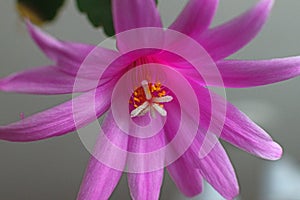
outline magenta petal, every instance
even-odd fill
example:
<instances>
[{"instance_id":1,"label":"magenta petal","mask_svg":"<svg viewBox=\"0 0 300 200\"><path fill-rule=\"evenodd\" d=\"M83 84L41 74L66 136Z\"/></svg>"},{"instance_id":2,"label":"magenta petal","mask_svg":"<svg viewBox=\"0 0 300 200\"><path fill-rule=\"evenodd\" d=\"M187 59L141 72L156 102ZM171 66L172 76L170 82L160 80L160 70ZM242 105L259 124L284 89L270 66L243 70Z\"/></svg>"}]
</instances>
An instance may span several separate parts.
<instances>
[{"instance_id":1,"label":"magenta petal","mask_svg":"<svg viewBox=\"0 0 300 200\"><path fill-rule=\"evenodd\" d=\"M238 195L238 185L236 177L234 171L228 158L224 150L217 139L213 135L213 140L204 140L205 135L201 130L202 127L199 127L196 136L193 140L188 150L182 155L182 159L186 160L186 165L190 165L200 169L201 174L219 193L225 197L230 199ZM166 109L177 112L167 115L174 123L174 125L170 124L171 125L166 124L165 128L166 134L169 140L177 129L176 125L181 120L180 114L176 108L175 104L171 102L172 103L166 104ZM211 144L205 144L205 146L211 146L213 150L208 149L206 153L208 153L205 158L200 158L201 149L204 145L204 141L206 142L215 142ZM208 109L210 112L210 107L203 107L206 106L210 106L208 101L208 105L204 105L200 104L200 118L202 119L202 113L206 118L207 114L202 110ZM194 86L197 96L201 97L199 100L206 102L206 99L202 99L208 95L202 97L199 94L198 89ZM187 128L186 134L188 138L190 133L191 134ZM174 151L178 150L178 146L174 146ZM181 175L186 176L187 171ZM191 116L191 121L193 121L193 116ZM201 122L199 126L203 125Z\"/></svg>"},{"instance_id":2,"label":"magenta petal","mask_svg":"<svg viewBox=\"0 0 300 200\"><path fill-rule=\"evenodd\" d=\"M192 197L202 192L202 177L194 165L194 158L199 160L197 156L199 152L195 153L190 151L192 154L185 155L186 149L180 156L179 158L169 165L167 167L168 172L175 183L177 187L185 196ZM166 134L166 138L169 144L173 141L175 136L181 133L178 130L181 120L181 112L180 107L178 102L173 101L165 105L165 107L169 114L167 115L168 120L165 125L164 130ZM189 121L189 122L184 123L186 127L183 131L184 131L184 138L179 138L182 140L191 140L192 144L195 138L192 138L189 127L189 123L195 120L191 119L185 119ZM184 144L186 141L181 144L176 142L177 143L172 144L171 149L175 152L174 155L178 154L180 150L180 145ZM192 119L196 116L191 116Z\"/></svg>"},{"instance_id":3,"label":"magenta petal","mask_svg":"<svg viewBox=\"0 0 300 200\"><path fill-rule=\"evenodd\" d=\"M279 159L282 154L282 150L280 146L275 142L272 139L264 130L257 125L243 113L238 109L231 104L222 99L222 97L218 96L212 92L208 93L208 89L205 88L196 84L194 86L203 113L202 116L201 126L206 126L210 122L211 112L211 102L210 95L219 102L218 105L214 105L216 109L221 108L226 104L226 117L225 121L220 137L225 140L248 152L263 158L272 160ZM217 113L212 117L222 119L223 117L223 113Z\"/></svg>"},{"instance_id":4,"label":"magenta petal","mask_svg":"<svg viewBox=\"0 0 300 200\"><path fill-rule=\"evenodd\" d=\"M219 141L215 137L208 141L204 139L206 139L208 135L203 133L199 130L197 134L196 138L193 144L189 150L182 157L189 162L194 164L199 169L200 173L206 181L214 187L221 195L227 199L232 199L239 194L239 188L237 179L235 173L234 169L232 166L231 162L228 157L226 152ZM200 150L204 145L206 146L208 145L203 143L207 141L212 148L206 150L206 155L201 156Z\"/></svg>"},{"instance_id":5,"label":"magenta petal","mask_svg":"<svg viewBox=\"0 0 300 200\"><path fill-rule=\"evenodd\" d=\"M96 48L96 52L99 57L99 59L97 67L101 68L103 64L101 61L111 56L115 57L116 52L111 50L102 48L98 46L91 45L80 43L71 42L63 41L59 40L44 32L27 21L27 25L29 33L30 33L32 38L41 49L47 56L49 58L54 61L59 68L63 71L73 75L76 75L81 65L88 55ZM88 69L93 70L98 70L94 67L86 68L85 71ZM89 73L93 75L93 71ZM106 67L106 62L103 67Z\"/></svg>"},{"instance_id":6,"label":"magenta petal","mask_svg":"<svg viewBox=\"0 0 300 200\"><path fill-rule=\"evenodd\" d=\"M190 0L187 4L184 9L177 18L174 22L169 28L191 36L191 37L200 35L202 32L208 28L215 14L215 12L219 2L219 0Z\"/></svg>"},{"instance_id":7,"label":"magenta petal","mask_svg":"<svg viewBox=\"0 0 300 200\"><path fill-rule=\"evenodd\" d=\"M143 138L145 139L133 137L129 137L128 150L129 152L133 152L140 155L145 154L143 158L136 160L128 158L129 165L136 165L136 172L131 172L127 174L130 192L132 199L142 200L144 199L151 200L155 200L159 199L160 191L162 185L164 170L162 165L160 169L153 171L148 171L148 165L157 166L156 161L154 160L150 160L150 163L147 155L152 152L159 150L164 143L164 132L162 131L155 136L148 138ZM158 160L162 160L165 158L158 158Z\"/></svg>"},{"instance_id":8,"label":"magenta petal","mask_svg":"<svg viewBox=\"0 0 300 200\"><path fill-rule=\"evenodd\" d=\"M48 66L44 67L40 67L27 70L17 73L8 76L0 80L0 91L13 92L25 93L38 94L65 94L75 92L81 92L93 89L94 84L93 86L92 81L89 86L89 80L87 79L82 80L80 83L85 83L77 87L76 86L76 91L73 91L74 81L75 81L75 77L60 70L55 66Z\"/></svg>"},{"instance_id":9,"label":"magenta petal","mask_svg":"<svg viewBox=\"0 0 300 200\"><path fill-rule=\"evenodd\" d=\"M28 141L32 141L39 140L62 135L75 130L82 127L95 120L107 110L110 104L111 86L97 88L96 95L95 91L91 91L73 99L73 100L62 104L45 111L41 112L17 122L9 124L10 125L0 126L0 139L10 141L21 142ZM95 107L92 107L89 102L94 98L98 99L95 102ZM77 120L75 126L74 117L75 113L78 120ZM74 104L76 107L72 108Z\"/></svg>"},{"instance_id":10,"label":"magenta petal","mask_svg":"<svg viewBox=\"0 0 300 200\"><path fill-rule=\"evenodd\" d=\"M282 81L293 78L300 75L300 56L294 57L276 59L266 60L257 60L259 61L251 60L229 60L217 62L218 68L223 78L224 84L227 87L241 88L242 87L250 87L264 85Z\"/></svg>"},{"instance_id":11,"label":"magenta petal","mask_svg":"<svg viewBox=\"0 0 300 200\"><path fill-rule=\"evenodd\" d=\"M114 0L112 1L113 9L113 14L114 24L115 30L117 34L124 31L137 28L146 27L162 27L162 23L157 9L154 0Z\"/></svg>"},{"instance_id":12,"label":"magenta petal","mask_svg":"<svg viewBox=\"0 0 300 200\"><path fill-rule=\"evenodd\" d=\"M82 183L80 191L78 195L77 200L91 200L108 199L115 188L123 172L110 168L103 164L93 157L92 157L88 165L84 179Z\"/></svg>"},{"instance_id":13,"label":"magenta petal","mask_svg":"<svg viewBox=\"0 0 300 200\"><path fill-rule=\"evenodd\" d=\"M207 156L200 160L199 167L200 172L207 182L213 186L221 195L227 199L232 199L239 194L239 188L237 179L234 170L228 157L225 151L220 143L217 143Z\"/></svg>"},{"instance_id":14,"label":"magenta petal","mask_svg":"<svg viewBox=\"0 0 300 200\"><path fill-rule=\"evenodd\" d=\"M159 199L160 191L162 183L164 170L162 169L157 171L152 172L140 173L128 173L128 182L132 199L141 200L145 200L143 199L150 200L155 200Z\"/></svg>"},{"instance_id":15,"label":"magenta petal","mask_svg":"<svg viewBox=\"0 0 300 200\"><path fill-rule=\"evenodd\" d=\"M75 43L63 41L61 41L44 32L40 29L37 27L33 25L32 25L28 20L26 24L28 29L28 30L31 35L32 38L45 54L52 60L57 62L58 63L62 63L65 65L69 65L76 66L82 62L85 58L95 47L96 46L80 43Z\"/></svg>"},{"instance_id":16,"label":"magenta petal","mask_svg":"<svg viewBox=\"0 0 300 200\"><path fill-rule=\"evenodd\" d=\"M248 152L263 158L271 160L276 160L282 157L282 149L280 145L273 141L271 137L261 128L251 121L247 116L232 105L228 103L227 108L227 114L225 124L221 136L222 139L227 141L236 146L247 151Z\"/></svg>"},{"instance_id":17,"label":"magenta petal","mask_svg":"<svg viewBox=\"0 0 300 200\"><path fill-rule=\"evenodd\" d=\"M260 0L258 4L248 11L234 19L224 24L212 29L205 32L198 38L198 42L208 51L214 60L220 60L234 53L240 49L252 40L257 34L265 23L270 13L274 0Z\"/></svg>"},{"instance_id":18,"label":"magenta petal","mask_svg":"<svg viewBox=\"0 0 300 200\"><path fill-rule=\"evenodd\" d=\"M220 142L213 135L213 140L205 141L206 135L199 130L197 134L196 138L191 146L185 153L182 157L186 161L194 166L199 169L201 176L217 190L221 195L227 199L232 199L237 196L239 192L239 188L237 179L234 170L228 157ZM206 155L200 158L201 154L200 148L208 145L203 143L207 141L212 148L206 150Z\"/></svg>"},{"instance_id":19,"label":"magenta petal","mask_svg":"<svg viewBox=\"0 0 300 200\"><path fill-rule=\"evenodd\" d=\"M78 195L77 200L90 200L109 199L119 180L123 172L109 167L102 163L92 156L88 166L86 170L85 176L83 181ZM102 126L103 131L106 133L106 136L102 135L98 139L93 153L96 157L99 154L104 154L108 158L113 160L118 159L118 163L123 162L124 166L126 162L126 157L117 154L117 151L109 151L109 147L113 144L119 145L120 148L125 149L127 148L127 142L128 136L119 129L114 122L111 114L107 114L109 115L106 117ZM109 142L103 139L103 137L109 137Z\"/></svg>"},{"instance_id":20,"label":"magenta petal","mask_svg":"<svg viewBox=\"0 0 300 200\"><path fill-rule=\"evenodd\" d=\"M185 196L190 197L196 196L202 192L202 177L198 170L195 168L182 157L167 167L168 172L172 179L175 183L177 187Z\"/></svg>"}]
</instances>

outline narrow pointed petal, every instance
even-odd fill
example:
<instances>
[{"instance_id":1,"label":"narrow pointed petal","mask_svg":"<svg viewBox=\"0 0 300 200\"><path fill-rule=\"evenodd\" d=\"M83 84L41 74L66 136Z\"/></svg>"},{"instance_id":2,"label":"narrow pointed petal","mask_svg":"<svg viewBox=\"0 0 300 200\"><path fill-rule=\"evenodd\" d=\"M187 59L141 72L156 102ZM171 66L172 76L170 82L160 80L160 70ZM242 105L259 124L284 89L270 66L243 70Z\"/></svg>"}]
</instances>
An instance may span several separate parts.
<instances>
[{"instance_id":1,"label":"narrow pointed petal","mask_svg":"<svg viewBox=\"0 0 300 200\"><path fill-rule=\"evenodd\" d=\"M274 83L290 79L296 77L300 75L300 58L298 55L297 57L281 58L277 59L265 60L229 60L217 62L217 65L223 79L225 87L231 87L235 88L250 87L265 85Z\"/></svg>"},{"instance_id":2,"label":"narrow pointed petal","mask_svg":"<svg viewBox=\"0 0 300 200\"><path fill-rule=\"evenodd\" d=\"M74 92L81 92L93 89L94 84L89 84L89 80L87 79L82 80L81 83L85 83L73 89L76 77L72 75L66 73L60 70L55 66L46 66L44 67L39 67L27 70L7 76L7 77L0 79L0 91L13 92L25 93L36 94L48 94L46 95L55 94L68 94Z\"/></svg>"},{"instance_id":3,"label":"narrow pointed petal","mask_svg":"<svg viewBox=\"0 0 300 200\"><path fill-rule=\"evenodd\" d=\"M88 165L80 190L78 194L77 200L90 200L109 199L112 193L120 179L123 172L109 167L103 163L97 160L97 155L101 154L112 160L118 159L118 162L123 164L125 166L126 161L126 157L119 155L117 151L110 151L110 147L113 143L123 149L127 149L127 144L128 136L122 132L114 122L112 115L109 113L104 120L102 128L106 135L101 135L98 139L95 147L94 152L95 157L92 156ZM109 142L105 140L104 141L104 137L109 137Z\"/></svg>"},{"instance_id":4,"label":"narrow pointed petal","mask_svg":"<svg viewBox=\"0 0 300 200\"><path fill-rule=\"evenodd\" d=\"M109 199L110 196L118 183L120 178L123 172L108 167L97 160L96 158L92 157L90 161L86 170L85 176L81 186L80 191L78 195L77 200L84 200L88 199L90 200Z\"/></svg>"},{"instance_id":5,"label":"narrow pointed petal","mask_svg":"<svg viewBox=\"0 0 300 200\"><path fill-rule=\"evenodd\" d=\"M280 145L272 140L272 138L261 128L257 125L243 113L236 108L232 105L228 103L227 108L227 118L225 122L225 125L222 132L220 138L250 153L265 159L272 160L276 160L281 158L283 151Z\"/></svg>"},{"instance_id":6,"label":"narrow pointed petal","mask_svg":"<svg viewBox=\"0 0 300 200\"><path fill-rule=\"evenodd\" d=\"M33 39L49 58L55 61L56 65L26 70L9 76L2 79L0 79L0 90L4 91L28 93L39 94L63 94L75 92L81 92L93 89L99 85L101 86L113 78L121 75L121 71L125 69L130 64L134 58L127 56L121 56L118 52L90 45L75 43L60 41L39 29L27 21L28 29ZM105 70L106 70L102 77L100 81L99 80L100 74ZM72 88L76 78L76 88Z\"/></svg>"},{"instance_id":7,"label":"narrow pointed petal","mask_svg":"<svg viewBox=\"0 0 300 200\"><path fill-rule=\"evenodd\" d=\"M169 28L180 32L192 37L200 35L201 33L209 27L214 16L219 2L219 0L190 0L177 18Z\"/></svg>"},{"instance_id":8,"label":"narrow pointed petal","mask_svg":"<svg viewBox=\"0 0 300 200\"><path fill-rule=\"evenodd\" d=\"M189 148L181 157L185 162L185 165L190 165L199 169L200 175L208 181L220 194L226 198L231 199L239 194L238 183L235 174L234 170L227 156L225 151L222 147L218 140L214 140L213 147L204 158L200 158L200 150L204 144L205 135L199 128L197 134ZM177 131L175 125L171 126L170 125L164 129L170 141L169 137ZM174 123L178 123L180 119L180 115L173 114L175 115L170 116L174 122ZM187 195L188 194L196 193L197 190L194 191L187 191ZM185 169L185 172L181 175L186 176L187 173L191 173L191 171L187 172ZM171 103L168 106L171 108L175 108ZM176 151L177 147L174 147L174 151ZM184 176L180 178L185 178ZM187 190L190 188L185 188ZM200 188L197 189L200 191ZM207 142L211 142L210 140ZM197 180L193 180L193 182Z\"/></svg>"},{"instance_id":9,"label":"narrow pointed petal","mask_svg":"<svg viewBox=\"0 0 300 200\"><path fill-rule=\"evenodd\" d=\"M228 157L225 151L221 145L218 140L205 140L206 136L199 127L196 135L193 140L189 148L181 157L186 163L185 163L184 167L190 165L200 170L201 176L207 180L220 194L226 198L231 199L239 194L238 184L234 170ZM169 116L174 123L173 125L166 124L165 131L169 141L172 137L172 134L176 133L177 128L176 126L180 121L181 118L179 112L180 112L174 105L174 103L170 103L166 105L166 108L171 109L176 112ZM208 145L213 147L204 158L200 158L200 149L205 145L204 142L215 142ZM186 169L182 175L184 176L188 173ZM174 146L174 152L179 148ZM201 107L201 111L206 108ZM186 132L188 136L189 132ZM198 192L200 189L198 187Z\"/></svg>"},{"instance_id":10,"label":"narrow pointed petal","mask_svg":"<svg viewBox=\"0 0 300 200\"><path fill-rule=\"evenodd\" d=\"M185 196L190 197L196 196L202 192L202 177L198 170L191 165L191 163L189 163L181 157L173 163L167 167L168 172L172 179L175 183L177 187Z\"/></svg>"},{"instance_id":11,"label":"narrow pointed petal","mask_svg":"<svg viewBox=\"0 0 300 200\"><path fill-rule=\"evenodd\" d=\"M112 1L113 11L113 17L114 25L116 33L117 34L124 31L137 28L146 27L162 27L162 23L159 14L157 7L156 9L155 1L153 0L114 0Z\"/></svg>"},{"instance_id":12,"label":"narrow pointed petal","mask_svg":"<svg viewBox=\"0 0 300 200\"><path fill-rule=\"evenodd\" d=\"M237 51L243 47L253 39L259 32L265 23L270 13L274 0L260 0L258 4L248 11L243 14L224 24L216 27L205 32L197 39L200 44L210 53L211 57L215 60L220 60L229 56Z\"/></svg>"},{"instance_id":13,"label":"narrow pointed petal","mask_svg":"<svg viewBox=\"0 0 300 200\"><path fill-rule=\"evenodd\" d=\"M162 186L163 176L164 171L163 166L164 155L158 155L163 157L158 157L152 160L149 160L147 155L153 151L157 151L164 146L164 132L162 131L156 135L151 137L145 138L141 138L131 137L129 138L128 149L129 152L133 152L137 154L144 155L142 154L146 155L140 159L136 160L128 158L128 164L134 166L136 170L127 174L128 179L128 183L132 199L141 200L147 199L148 200L155 200L159 199L161 186ZM160 168L154 170L158 165ZM160 163L159 165L156 164Z\"/></svg>"},{"instance_id":14,"label":"narrow pointed petal","mask_svg":"<svg viewBox=\"0 0 300 200\"><path fill-rule=\"evenodd\" d=\"M85 73L89 75L88 79L92 75L96 73L99 68L101 69L107 66L108 63L104 61L108 60L112 60L118 56L117 52L97 46L93 45L64 41L59 40L44 32L40 29L32 24L27 20L27 27L30 34L32 38L49 59L53 60L58 67L63 71L72 75L76 75L83 62L92 51L94 56L94 63L98 63L85 69ZM113 59L107 59L112 58Z\"/></svg>"},{"instance_id":15,"label":"narrow pointed petal","mask_svg":"<svg viewBox=\"0 0 300 200\"><path fill-rule=\"evenodd\" d=\"M239 189L238 182L236 177L235 172L229 159L224 149L220 143L217 143L207 156L200 160L199 164L199 168L200 172L204 178L210 184L224 197L227 199L232 199L236 197L239 193Z\"/></svg>"},{"instance_id":16,"label":"narrow pointed petal","mask_svg":"<svg viewBox=\"0 0 300 200\"><path fill-rule=\"evenodd\" d=\"M32 38L40 48L47 56L47 57L56 62L66 66L70 65L72 66L76 66L80 65L85 58L95 47L96 46L80 43L76 43L61 41L44 32L39 28L31 24L30 21L26 21L26 24L29 32Z\"/></svg>"},{"instance_id":17,"label":"narrow pointed petal","mask_svg":"<svg viewBox=\"0 0 300 200\"><path fill-rule=\"evenodd\" d=\"M128 173L128 182L132 199L139 200L145 200L143 199L152 200L158 200L160 195L160 191L162 183L164 170L162 169L157 171L152 172L140 173Z\"/></svg>"},{"instance_id":18,"label":"narrow pointed petal","mask_svg":"<svg viewBox=\"0 0 300 200\"><path fill-rule=\"evenodd\" d=\"M73 131L86 125L91 122L95 120L107 110L110 104L110 98L112 85L108 86L99 88L95 91L91 91L62 104L45 111L36 114L16 122L6 125L0 127L0 139L10 141L19 142L34 141L48 138L62 135ZM95 105L91 107L90 102L96 97ZM76 115L76 119L81 119L74 122L74 115Z\"/></svg>"},{"instance_id":19,"label":"narrow pointed petal","mask_svg":"<svg viewBox=\"0 0 300 200\"><path fill-rule=\"evenodd\" d=\"M178 129L182 120L180 103L175 100L165 105L165 108L171 113L167 116L168 120L165 124L164 130L166 134L166 138L168 142L171 146L173 154L172 157L177 156L179 153L179 158L166 167L169 174L179 190L187 197L192 197L202 192L202 177L198 170L195 166L194 158L198 158L198 152L195 154L194 152L190 153L186 153L187 149L183 151L179 149L184 146L187 141L183 141L182 143L171 143L179 133L180 135L181 133ZM187 126L183 131L184 135L179 140L190 140L188 147L188 150L193 143L194 143L195 137L191 136L191 130L189 125L190 121L196 121L194 120L185 119L188 120ZM195 118L195 116L191 116L191 118Z\"/></svg>"},{"instance_id":20,"label":"narrow pointed petal","mask_svg":"<svg viewBox=\"0 0 300 200\"><path fill-rule=\"evenodd\" d=\"M201 86L194 84L195 90L198 97L199 103L203 113L202 116L201 127L207 126L210 122L212 116L211 109L211 101L210 94L215 101L214 107L217 110L226 106L226 117L222 131L220 136L221 138L246 151L257 156L264 158L264 159L275 160L280 158L282 154L282 150L280 146L275 142L272 139L265 131L256 124L237 108L231 104L227 102L221 97L211 91L209 95L209 90ZM220 113L216 112L212 118L222 119L224 113ZM218 134L219 128L217 124L215 129L213 124L213 131Z\"/></svg>"}]
</instances>

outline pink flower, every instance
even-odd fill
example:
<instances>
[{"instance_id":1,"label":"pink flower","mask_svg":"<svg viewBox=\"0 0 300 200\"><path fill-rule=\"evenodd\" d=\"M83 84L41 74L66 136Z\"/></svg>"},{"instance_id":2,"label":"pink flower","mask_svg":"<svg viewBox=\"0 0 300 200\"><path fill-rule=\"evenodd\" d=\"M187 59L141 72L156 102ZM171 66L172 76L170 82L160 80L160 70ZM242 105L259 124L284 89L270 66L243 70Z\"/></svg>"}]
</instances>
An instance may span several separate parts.
<instances>
[{"instance_id":1,"label":"pink flower","mask_svg":"<svg viewBox=\"0 0 300 200\"><path fill-rule=\"evenodd\" d=\"M136 88L123 88L133 91L129 101L126 115L142 124L150 115L154 120L167 119L164 128L155 136L145 139L139 139L135 137L126 135L115 122L111 106L113 91L118 81L125 73L141 64L161 64L166 65L186 78L195 93L200 113L190 116L190 120L199 122L199 128L195 137L188 149L181 154L179 158L167 166L167 170L181 192L190 198L202 192L202 178L209 182L219 193L227 199L231 199L237 196L239 192L238 184L233 167L223 147L218 141L203 159L198 154L205 138L212 115L218 119L225 118L224 126L219 137L250 153L265 159L275 160L280 158L282 154L282 149L267 133L231 104L226 102L216 95L209 92L204 82L188 62L166 52L153 49L147 49L123 55L125 51L135 44L122 38L122 34L117 35L118 51L97 47L96 52L98 57L93 59L93 63L82 72L80 68L89 54L94 52L95 46L91 45L60 41L44 33L37 28L27 23L30 34L36 43L49 58L55 62L54 65L35 68L11 75L0 80L0 91L40 94L64 94L76 92L85 92L79 97L50 109L8 125L0 126L0 139L9 141L22 142L39 140L62 135L87 125L108 111L102 126L107 138L122 149L132 152L151 152L171 141L180 123L182 114L178 108L178 99L170 88L164 87L164 83L153 82L153 77L147 78L138 76L140 85ZM295 57L256 61L248 60L222 60L240 49L254 38L265 22L271 10L274 0L262 0L250 10L226 23L211 29L209 27L218 4L218 0L190 0L180 15L169 28L187 35L204 47L216 64L223 81L221 86L218 81L212 81L210 85L241 88L265 85L285 80L298 76L300 72L300 57ZM116 33L138 28L149 27L162 28L161 20L153 0L113 0L113 8L114 22ZM122 171L108 166L92 156L77 199L108 199L120 179ZM128 180L132 199L158 199L163 177L163 168L142 173L128 172ZM125 166L126 158L105 149L107 144L100 138L97 142L94 154L107 153L108 162L117 162ZM211 98L217 99L227 110L225 116L220 113L213 114ZM103 75L97 86L94 88L95 75L105 68L109 59L118 58ZM190 45L179 40L175 45L188 52ZM94 99L93 112L86 112L87 104ZM171 82L179 81L172 76L168 76L169 71L165 71L166 79ZM185 127L187 138L193 122L189 122ZM147 43L147 37L140 34L141 38L132 38ZM146 168L151 163L135 163ZM75 80L81 83L78 87L74 87ZM173 146L175 152L179 146ZM124 93L120 93L120 100Z\"/></svg>"}]
</instances>

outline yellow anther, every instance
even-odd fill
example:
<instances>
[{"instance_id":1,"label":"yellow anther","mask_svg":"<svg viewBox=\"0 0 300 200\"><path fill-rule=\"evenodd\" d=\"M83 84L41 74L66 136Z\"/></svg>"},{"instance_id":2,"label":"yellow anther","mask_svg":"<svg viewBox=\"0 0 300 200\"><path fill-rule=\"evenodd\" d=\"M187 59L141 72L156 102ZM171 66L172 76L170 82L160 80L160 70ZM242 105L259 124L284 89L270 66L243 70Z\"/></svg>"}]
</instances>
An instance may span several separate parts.
<instances>
[{"instance_id":1,"label":"yellow anther","mask_svg":"<svg viewBox=\"0 0 300 200\"><path fill-rule=\"evenodd\" d=\"M166 91L164 90L159 93L158 94L159 97L162 97L166 95Z\"/></svg>"},{"instance_id":2,"label":"yellow anther","mask_svg":"<svg viewBox=\"0 0 300 200\"><path fill-rule=\"evenodd\" d=\"M159 82L155 83L150 83L145 80L141 82L142 86L135 89L129 102L131 106L135 107L134 108L130 113L131 117L143 116L144 115L149 112L150 112L152 118L155 118L155 114L156 112L160 114L162 116L166 116L167 112L164 108L163 104L172 101L173 98L171 96L167 96L167 92L165 91L163 86Z\"/></svg>"},{"instance_id":3,"label":"yellow anther","mask_svg":"<svg viewBox=\"0 0 300 200\"><path fill-rule=\"evenodd\" d=\"M133 106L136 108L142 105L147 99L145 92L142 85L142 87L136 87L133 93L132 97L129 101L129 104ZM150 92L149 97L153 98L158 97L162 97L166 96L166 91L164 90L162 90L161 83L159 82L155 83L148 83L149 91L147 92ZM156 103L162 108L164 108L164 105L160 103ZM144 87L146 87L145 84Z\"/></svg>"},{"instance_id":4,"label":"yellow anther","mask_svg":"<svg viewBox=\"0 0 300 200\"><path fill-rule=\"evenodd\" d=\"M134 97L134 101L138 102L139 103L140 103L140 99L136 97Z\"/></svg>"}]
</instances>

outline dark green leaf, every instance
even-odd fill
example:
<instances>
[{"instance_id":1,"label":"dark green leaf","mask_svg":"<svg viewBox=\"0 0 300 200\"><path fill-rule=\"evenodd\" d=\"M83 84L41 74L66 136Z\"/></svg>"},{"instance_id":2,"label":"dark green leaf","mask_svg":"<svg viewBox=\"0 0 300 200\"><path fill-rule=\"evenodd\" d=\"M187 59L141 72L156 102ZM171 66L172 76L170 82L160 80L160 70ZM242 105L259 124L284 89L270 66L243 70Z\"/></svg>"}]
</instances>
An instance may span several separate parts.
<instances>
[{"instance_id":1,"label":"dark green leaf","mask_svg":"<svg viewBox=\"0 0 300 200\"><path fill-rule=\"evenodd\" d=\"M98 27L103 26L105 33L109 36L113 36L115 32L114 31L113 23L112 18L111 4L111 0L76 0L78 8L81 12L86 13L89 20L92 24L94 27Z\"/></svg>"},{"instance_id":2,"label":"dark green leaf","mask_svg":"<svg viewBox=\"0 0 300 200\"><path fill-rule=\"evenodd\" d=\"M103 26L105 34L109 36L113 36L115 33L113 24L112 11L111 0L76 0L78 8L81 12L86 13L89 20L92 24L94 27L98 27ZM154 0L157 2L158 4L158 0Z\"/></svg>"},{"instance_id":3,"label":"dark green leaf","mask_svg":"<svg viewBox=\"0 0 300 200\"><path fill-rule=\"evenodd\" d=\"M28 16L25 15L25 16L30 18L30 14L31 15L33 15L38 18L39 18L40 22L44 22L53 20L57 14L59 10L59 8L63 5L65 0L17 0L18 7L20 14L24 16L24 13L25 11Z\"/></svg>"}]
</instances>

